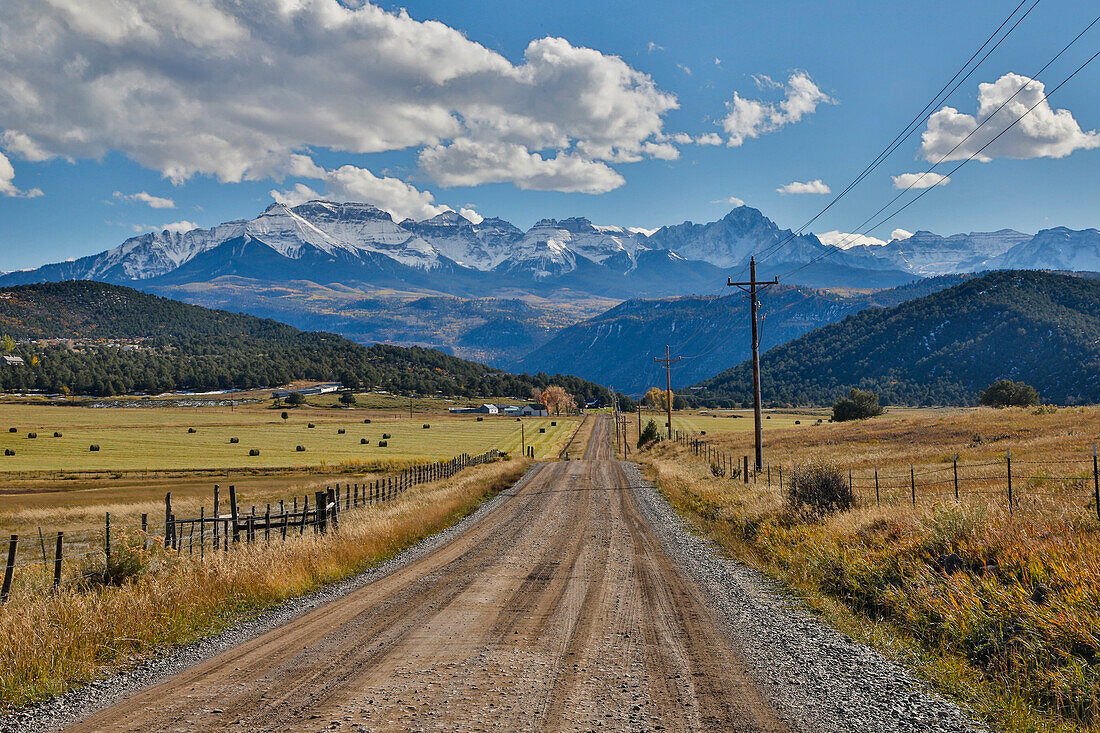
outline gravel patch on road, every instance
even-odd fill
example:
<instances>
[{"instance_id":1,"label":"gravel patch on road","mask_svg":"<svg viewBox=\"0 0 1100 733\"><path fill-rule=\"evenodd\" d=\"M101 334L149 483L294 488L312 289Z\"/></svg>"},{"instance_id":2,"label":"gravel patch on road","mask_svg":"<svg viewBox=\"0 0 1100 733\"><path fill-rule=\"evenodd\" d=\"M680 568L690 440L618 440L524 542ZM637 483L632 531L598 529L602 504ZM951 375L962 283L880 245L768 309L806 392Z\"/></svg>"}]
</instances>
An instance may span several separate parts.
<instances>
[{"instance_id":1,"label":"gravel patch on road","mask_svg":"<svg viewBox=\"0 0 1100 733\"><path fill-rule=\"evenodd\" d=\"M914 678L906 669L818 621L775 582L760 573L730 559L714 543L693 533L686 523L632 463L623 463L643 516L649 522L667 554L696 580L720 611L746 666L756 677L760 687L792 730L820 732L835 731L955 732L988 730L962 709L932 692L927 684Z\"/></svg>"},{"instance_id":2,"label":"gravel patch on road","mask_svg":"<svg viewBox=\"0 0 1100 733\"><path fill-rule=\"evenodd\" d=\"M472 527L518 491L540 471L537 464L511 487L481 505L472 513L450 527L419 542L393 558L363 573L268 609L255 618L227 630L184 647L164 651L118 673L74 689L40 704L0 716L0 733L24 733L59 730L140 690L145 689L239 645L394 572L445 545Z\"/></svg>"}]
</instances>

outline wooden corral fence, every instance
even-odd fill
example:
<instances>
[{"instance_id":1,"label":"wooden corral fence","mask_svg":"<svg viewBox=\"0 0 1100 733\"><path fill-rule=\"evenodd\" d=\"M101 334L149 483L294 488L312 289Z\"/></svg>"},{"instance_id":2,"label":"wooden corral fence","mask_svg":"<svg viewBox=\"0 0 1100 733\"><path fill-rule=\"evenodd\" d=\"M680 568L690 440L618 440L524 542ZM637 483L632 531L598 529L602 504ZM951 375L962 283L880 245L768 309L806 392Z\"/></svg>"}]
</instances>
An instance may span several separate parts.
<instances>
[{"instance_id":1,"label":"wooden corral fence","mask_svg":"<svg viewBox=\"0 0 1100 733\"><path fill-rule=\"evenodd\" d=\"M908 472L884 473L874 466L848 467L848 486L853 496L861 503L897 503L904 500L915 506L920 502L979 497L1005 504L1010 515L1019 509L1060 509L1071 506L1092 510L1100 522L1100 466L1096 444L1092 445L1091 457L1020 460L1012 456L1011 449L1006 450L1003 459L964 463L955 453L950 462L935 467L910 465ZM767 464L757 473L748 456L736 456L721 449L705 438L677 431L673 439L709 463L713 474L750 482L766 481L770 488L775 480L781 492L784 486L784 466Z\"/></svg>"},{"instance_id":2,"label":"wooden corral fence","mask_svg":"<svg viewBox=\"0 0 1100 733\"><path fill-rule=\"evenodd\" d=\"M496 461L505 454L494 449L475 456L463 454L450 460L416 464L391 475L363 483L341 483L303 495L300 506L298 497L262 507L251 506L246 513L239 504L235 486L228 486L228 496L223 496L220 485L214 486L212 511L208 514L204 505L196 517L177 517L173 511L171 492L166 495L163 523L151 524L147 514L142 514L140 528L112 526L111 513L106 513L103 528L66 533L61 531L21 538L13 533L8 541L0 601L5 603L11 590L17 569L27 567L44 580L43 587L57 587L86 579L86 573L78 573L63 580L63 565L82 561L91 556L105 557L110 568L112 557L112 537L117 540L120 530L127 532L131 540L135 534L146 550L150 543L162 542L166 551L203 559L207 552L228 552L237 544L277 538L283 541L306 532L323 533L338 530L341 512L373 506L394 500L416 485L449 478L466 468Z\"/></svg>"}]
</instances>

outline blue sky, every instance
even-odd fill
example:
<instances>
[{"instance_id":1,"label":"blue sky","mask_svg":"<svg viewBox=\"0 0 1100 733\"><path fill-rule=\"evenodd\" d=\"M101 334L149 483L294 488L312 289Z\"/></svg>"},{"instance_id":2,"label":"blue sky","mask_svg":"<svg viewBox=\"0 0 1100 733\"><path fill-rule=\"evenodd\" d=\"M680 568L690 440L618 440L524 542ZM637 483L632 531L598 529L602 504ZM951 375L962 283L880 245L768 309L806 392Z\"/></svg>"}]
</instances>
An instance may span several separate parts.
<instances>
[{"instance_id":1,"label":"blue sky","mask_svg":"<svg viewBox=\"0 0 1100 733\"><path fill-rule=\"evenodd\" d=\"M422 218L447 206L505 218L524 228L542 217L586 216L597 223L647 227L720 218L736 198L760 209L784 227L797 227L831 199L827 194L778 192L787 184L837 192L913 117L1017 2L678 2L410 2L349 9L321 0L282 18L266 0L229 4L196 0L136 0L99 8L96 0L13 0L0 10L0 155L0 271L27 267L104 250L145 229L213 224L256 215L277 196L293 202L314 193L368 200L401 215ZM895 228L953 233L1009 227L1030 232L1057 225L1081 228L1100 226L1100 65L1098 60L1050 98L1048 128L1007 133L989 162L974 162L872 234L886 240ZM961 115L976 115L981 82L991 103L1021 75L1028 77L1094 18L1095 9L1073 0L1044 0L946 103ZM848 232L896 194L891 176L922 171L929 165L921 150L925 121L896 153L811 229ZM1036 80L1050 89L1100 46L1100 24ZM766 121L723 125L736 95ZM936 129L931 154L967 119L955 116ZM789 97L801 102L795 115L780 106Z\"/></svg>"}]
</instances>

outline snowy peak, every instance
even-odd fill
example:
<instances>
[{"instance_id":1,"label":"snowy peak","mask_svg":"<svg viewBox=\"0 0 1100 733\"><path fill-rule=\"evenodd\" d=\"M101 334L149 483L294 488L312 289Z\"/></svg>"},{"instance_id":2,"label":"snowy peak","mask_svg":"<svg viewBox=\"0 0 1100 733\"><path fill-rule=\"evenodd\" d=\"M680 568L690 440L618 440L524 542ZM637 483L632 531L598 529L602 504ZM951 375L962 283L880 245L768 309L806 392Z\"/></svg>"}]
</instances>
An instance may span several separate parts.
<instances>
[{"instance_id":1,"label":"snowy peak","mask_svg":"<svg viewBox=\"0 0 1100 733\"><path fill-rule=\"evenodd\" d=\"M999 256L988 261L989 269L1041 269L1079 271L1100 271L1100 233L1097 229L1071 230L1064 226L1039 231L1033 238L1018 244Z\"/></svg>"}]
</instances>

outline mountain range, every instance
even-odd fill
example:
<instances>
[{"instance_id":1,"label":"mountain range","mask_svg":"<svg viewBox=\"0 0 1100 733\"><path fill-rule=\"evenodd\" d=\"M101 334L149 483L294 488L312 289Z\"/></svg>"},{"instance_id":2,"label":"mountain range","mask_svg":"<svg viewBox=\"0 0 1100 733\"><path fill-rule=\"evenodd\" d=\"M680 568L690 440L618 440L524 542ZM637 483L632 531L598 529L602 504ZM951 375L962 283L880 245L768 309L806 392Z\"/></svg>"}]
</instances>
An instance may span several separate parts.
<instances>
[{"instance_id":1,"label":"mountain range","mask_svg":"<svg viewBox=\"0 0 1100 733\"><path fill-rule=\"evenodd\" d=\"M1100 280L1037 271L995 271L893 307L865 309L766 351L761 358L763 393L770 404L829 404L852 388L873 389L888 403L918 405L975 404L980 391L998 379L1022 380L1036 388L1043 400L1060 404L1100 403ZM744 362L700 383L689 392L707 404L738 405L752 402L751 363Z\"/></svg>"},{"instance_id":2,"label":"mountain range","mask_svg":"<svg viewBox=\"0 0 1100 733\"><path fill-rule=\"evenodd\" d=\"M890 289L929 277L1001 268L1100 270L1100 231L1053 228L1031 235L1010 230L941 236L925 231L883 245L842 248L824 244L813 234L797 234L781 228L753 207L739 206L717 221L701 224L686 222L649 231L636 228L596 225L584 218L544 219L525 231L497 217L474 221L450 211L422 221L398 220L368 204L313 201L296 206L273 204L254 219L230 221L208 229L150 232L127 240L115 248L74 260L0 275L0 285L84 279L124 285L210 307L229 308L278 319L299 327L335 331L365 343L381 341L426 345L500 365L512 365L547 342L558 329L598 315L628 299L659 298L719 292L728 278L743 279L749 257L756 255L762 279L778 275L785 284L817 288Z\"/></svg>"}]
</instances>

